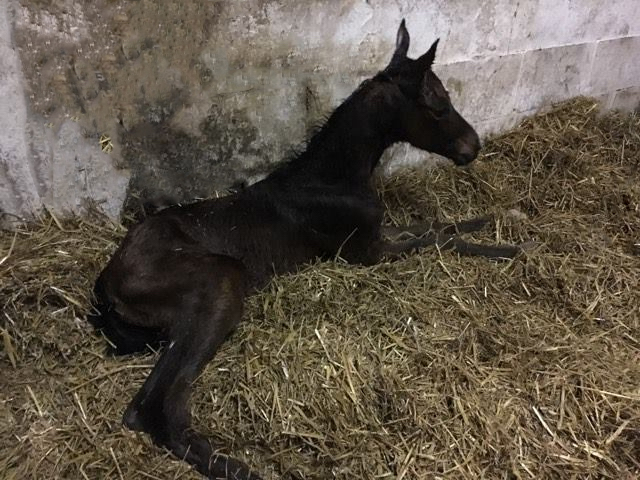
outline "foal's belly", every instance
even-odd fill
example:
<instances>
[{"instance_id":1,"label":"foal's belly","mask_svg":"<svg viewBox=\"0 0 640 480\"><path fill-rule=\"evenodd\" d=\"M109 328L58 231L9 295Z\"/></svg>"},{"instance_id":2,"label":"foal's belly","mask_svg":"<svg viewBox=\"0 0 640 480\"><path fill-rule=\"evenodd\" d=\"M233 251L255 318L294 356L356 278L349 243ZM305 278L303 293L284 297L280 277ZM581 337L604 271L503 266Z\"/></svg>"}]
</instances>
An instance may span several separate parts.
<instances>
[{"instance_id":1,"label":"foal's belly","mask_svg":"<svg viewBox=\"0 0 640 480\"><path fill-rule=\"evenodd\" d=\"M185 250L201 250L218 255L225 255L241 261L246 269L252 290L264 287L274 275L295 271L296 267L323 255L322 249L313 242L313 238L297 228L278 221L266 221L262 218L251 218L246 215L239 221L234 222L222 213L219 218L212 216L204 221L201 217L194 221L188 221L188 217L177 218L181 235L185 237ZM174 248L176 242L183 242L183 238L170 242ZM167 222L172 223L172 219L166 218ZM154 231L160 226L153 226Z\"/></svg>"}]
</instances>

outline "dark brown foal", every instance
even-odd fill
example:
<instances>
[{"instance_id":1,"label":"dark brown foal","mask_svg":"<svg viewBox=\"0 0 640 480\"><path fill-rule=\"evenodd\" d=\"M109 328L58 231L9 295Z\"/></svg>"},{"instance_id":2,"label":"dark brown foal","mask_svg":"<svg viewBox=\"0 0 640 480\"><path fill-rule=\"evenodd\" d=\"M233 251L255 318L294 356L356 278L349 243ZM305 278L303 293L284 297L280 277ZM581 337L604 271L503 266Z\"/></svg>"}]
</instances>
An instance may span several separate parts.
<instances>
[{"instance_id":1,"label":"dark brown foal","mask_svg":"<svg viewBox=\"0 0 640 480\"><path fill-rule=\"evenodd\" d=\"M410 38L403 21L398 31L395 53L388 67L364 83L336 109L321 130L311 138L305 151L280 167L263 180L226 197L164 209L131 229L95 283L96 311L89 319L109 339L114 354L127 354L162 347L160 358L125 413L124 422L129 428L148 433L157 445L164 446L208 477L238 480L260 479L245 463L219 454L206 438L192 429L189 402L191 385L241 319L244 298L249 293L263 287L274 274L292 271L305 262L339 256L352 263L370 264L427 246L454 250L461 254L510 259L520 251L514 246L489 246L466 243L457 236L483 227L488 221L484 218L447 226L434 223L396 228L382 227L383 206L369 179L385 149L397 142L407 142L416 147L448 157L461 166L474 160L481 146L477 134L451 104L448 93L431 68L436 52L437 42L417 60L406 57Z\"/></svg>"}]
</instances>

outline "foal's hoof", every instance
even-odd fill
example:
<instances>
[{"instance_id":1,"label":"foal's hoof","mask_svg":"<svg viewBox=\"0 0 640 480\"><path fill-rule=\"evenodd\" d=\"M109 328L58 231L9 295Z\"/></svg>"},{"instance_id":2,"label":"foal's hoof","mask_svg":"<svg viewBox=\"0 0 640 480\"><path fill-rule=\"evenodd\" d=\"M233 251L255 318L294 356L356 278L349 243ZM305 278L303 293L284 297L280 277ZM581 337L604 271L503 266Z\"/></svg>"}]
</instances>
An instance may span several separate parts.
<instances>
[{"instance_id":1,"label":"foal's hoof","mask_svg":"<svg viewBox=\"0 0 640 480\"><path fill-rule=\"evenodd\" d=\"M478 217L452 224L444 226L438 233L449 235L454 235L472 233L481 230L493 221L493 217L489 214L484 216Z\"/></svg>"},{"instance_id":2,"label":"foal's hoof","mask_svg":"<svg viewBox=\"0 0 640 480\"><path fill-rule=\"evenodd\" d=\"M124 426L131 430L136 431L142 432L146 430L138 410L137 406L134 406L132 402L127 408L123 417L123 422Z\"/></svg>"},{"instance_id":3,"label":"foal's hoof","mask_svg":"<svg viewBox=\"0 0 640 480\"><path fill-rule=\"evenodd\" d=\"M534 250L540 245L538 242L532 241L528 241L522 243L518 245L519 250L526 253Z\"/></svg>"},{"instance_id":4,"label":"foal's hoof","mask_svg":"<svg viewBox=\"0 0 640 480\"><path fill-rule=\"evenodd\" d=\"M459 233L472 233L481 230L486 226L494 221L493 216L489 215L485 215L480 217L474 218L461 222L458 228Z\"/></svg>"},{"instance_id":5,"label":"foal's hoof","mask_svg":"<svg viewBox=\"0 0 640 480\"><path fill-rule=\"evenodd\" d=\"M245 463L235 458L215 453L206 437L199 434L189 429L179 433L171 434L169 440L162 445L169 450L176 456L191 464L196 470L210 479L233 480L262 480L260 476L256 473Z\"/></svg>"}]
</instances>

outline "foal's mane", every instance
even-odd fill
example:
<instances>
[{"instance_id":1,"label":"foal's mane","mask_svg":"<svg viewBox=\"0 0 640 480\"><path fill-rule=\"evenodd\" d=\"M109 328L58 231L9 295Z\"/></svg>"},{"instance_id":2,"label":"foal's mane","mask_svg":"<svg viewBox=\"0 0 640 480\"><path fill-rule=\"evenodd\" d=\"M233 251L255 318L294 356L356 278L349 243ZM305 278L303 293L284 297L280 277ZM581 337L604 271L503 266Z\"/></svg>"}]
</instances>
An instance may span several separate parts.
<instances>
[{"instance_id":1,"label":"foal's mane","mask_svg":"<svg viewBox=\"0 0 640 480\"><path fill-rule=\"evenodd\" d=\"M296 146L292 147L285 160L281 165L281 169L296 165L301 161L311 156L320 155L324 153L331 153L332 149L338 145L340 141L344 139L345 134L350 135L350 132L344 132L344 120L355 114L354 107L362 95L378 82L389 80L388 76L383 70L370 78L363 80L351 94L329 113L322 115L318 121L310 128L306 139ZM358 124L354 121L349 127L358 128Z\"/></svg>"}]
</instances>

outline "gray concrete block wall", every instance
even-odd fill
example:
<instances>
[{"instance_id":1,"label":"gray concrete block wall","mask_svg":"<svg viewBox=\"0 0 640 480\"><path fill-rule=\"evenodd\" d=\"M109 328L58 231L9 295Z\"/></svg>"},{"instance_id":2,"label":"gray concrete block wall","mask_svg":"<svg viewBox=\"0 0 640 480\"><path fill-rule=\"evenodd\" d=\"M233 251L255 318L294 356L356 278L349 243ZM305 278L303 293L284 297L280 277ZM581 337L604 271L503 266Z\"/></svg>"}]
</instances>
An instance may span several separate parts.
<instances>
[{"instance_id":1,"label":"gray concrete block wall","mask_svg":"<svg viewBox=\"0 0 640 480\"><path fill-rule=\"evenodd\" d=\"M598 0L487 0L479 3L462 0L311 0L277 0L238 2L167 2L114 0L103 5L88 1L38 2L7 0L0 2L0 210L27 217L46 207L60 214L83 214L93 204L115 219L131 196L180 200L209 195L235 182L259 178L305 139L311 129L363 80L385 66L393 49L398 21L406 17L412 40L409 55L418 56L439 36L441 41L434 70L440 75L460 110L484 134L500 131L539 109L577 94L596 95L608 108L636 108L640 100L640 0L613 0L605 4ZM416 162L434 162L434 158L404 145L388 151L384 164L387 171ZM103 152L99 138L110 137L113 149Z\"/></svg>"},{"instance_id":2,"label":"gray concrete block wall","mask_svg":"<svg viewBox=\"0 0 640 480\"><path fill-rule=\"evenodd\" d=\"M596 49L591 72L591 82L588 89L595 94L604 94L638 86L640 75L640 36L636 36L600 41L596 43Z\"/></svg>"},{"instance_id":3,"label":"gray concrete block wall","mask_svg":"<svg viewBox=\"0 0 640 480\"><path fill-rule=\"evenodd\" d=\"M36 210L39 206L38 186L32 174L28 160L27 135L27 107L24 92L24 83L19 56L13 45L11 34L11 25L9 17L9 9L6 2L1 2L0 7L0 205L4 211L22 214Z\"/></svg>"}]
</instances>

